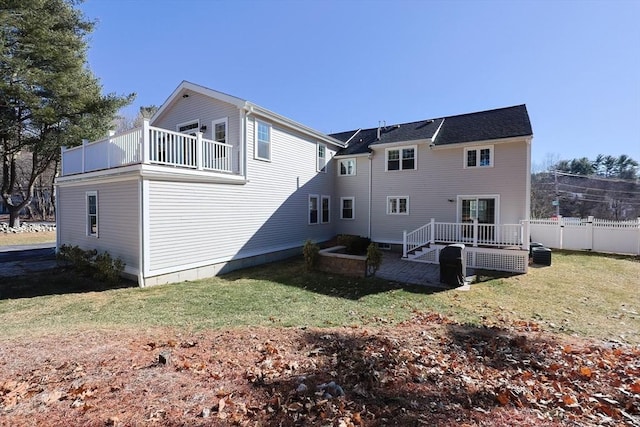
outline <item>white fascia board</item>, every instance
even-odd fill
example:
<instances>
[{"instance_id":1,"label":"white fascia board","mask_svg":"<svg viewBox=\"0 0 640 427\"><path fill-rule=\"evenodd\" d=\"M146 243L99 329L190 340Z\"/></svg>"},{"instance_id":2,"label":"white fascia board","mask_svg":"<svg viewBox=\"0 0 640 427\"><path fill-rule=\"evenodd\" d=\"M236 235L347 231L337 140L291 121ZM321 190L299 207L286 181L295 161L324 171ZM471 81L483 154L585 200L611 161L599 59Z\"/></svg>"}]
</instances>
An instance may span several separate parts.
<instances>
[{"instance_id":1,"label":"white fascia board","mask_svg":"<svg viewBox=\"0 0 640 427\"><path fill-rule=\"evenodd\" d=\"M251 114L258 115L273 122L286 126L313 138L340 148L344 148L346 145L345 143L295 121L259 106L250 102L246 102L245 109Z\"/></svg>"},{"instance_id":2,"label":"white fascia board","mask_svg":"<svg viewBox=\"0 0 640 427\"><path fill-rule=\"evenodd\" d=\"M141 163L127 166L90 172L76 174L57 177L55 181L55 186L65 187L72 186L83 185L97 181L104 182L109 182L124 181L133 179L137 179L140 175Z\"/></svg>"},{"instance_id":3,"label":"white fascia board","mask_svg":"<svg viewBox=\"0 0 640 427\"><path fill-rule=\"evenodd\" d=\"M518 142L525 142L530 144L532 137L531 135L527 135L523 136L486 140L465 142L461 143L453 143L441 145L435 145L430 147L435 150L450 149L458 148L463 147L482 146L489 145L494 145Z\"/></svg>"},{"instance_id":4,"label":"white fascia board","mask_svg":"<svg viewBox=\"0 0 640 427\"><path fill-rule=\"evenodd\" d=\"M243 108L246 101L236 97L186 81L182 81L151 118L149 123L152 123L160 117L164 112L175 100L180 98L187 90L197 93L234 105L238 108Z\"/></svg>"},{"instance_id":5,"label":"white fascia board","mask_svg":"<svg viewBox=\"0 0 640 427\"><path fill-rule=\"evenodd\" d=\"M361 157L367 157L371 155L371 153L359 153L357 154L350 154L338 155L334 155L333 158L342 159L346 158Z\"/></svg>"},{"instance_id":6,"label":"white fascia board","mask_svg":"<svg viewBox=\"0 0 640 427\"><path fill-rule=\"evenodd\" d=\"M369 145L369 148L374 150L378 149L382 149L392 147L396 147L412 145L429 144L433 141L430 139L420 139L418 140L414 140L402 141L387 143L373 143Z\"/></svg>"}]
</instances>

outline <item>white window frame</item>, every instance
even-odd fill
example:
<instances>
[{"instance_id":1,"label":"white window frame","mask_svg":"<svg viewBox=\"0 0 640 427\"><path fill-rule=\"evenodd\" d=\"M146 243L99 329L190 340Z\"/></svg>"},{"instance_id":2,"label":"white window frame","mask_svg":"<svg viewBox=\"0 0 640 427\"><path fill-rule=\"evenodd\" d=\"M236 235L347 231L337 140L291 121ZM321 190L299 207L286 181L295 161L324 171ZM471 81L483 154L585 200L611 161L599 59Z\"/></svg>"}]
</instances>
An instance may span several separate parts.
<instances>
[{"instance_id":1,"label":"white window frame","mask_svg":"<svg viewBox=\"0 0 640 427\"><path fill-rule=\"evenodd\" d=\"M271 162L272 144L272 125L268 123L259 120L255 120L254 139L254 158L258 160ZM267 141L268 145L268 157L260 157L258 148L259 144L259 128L261 124L267 127L269 131L269 140Z\"/></svg>"},{"instance_id":2,"label":"white window frame","mask_svg":"<svg viewBox=\"0 0 640 427\"><path fill-rule=\"evenodd\" d=\"M98 238L99 234L99 214L98 191L88 191L85 193L86 221L86 236L91 237ZM96 211L94 215L90 213L89 204L89 199L91 196L95 197L95 207ZM96 228L95 232L91 232L91 222L90 218L95 215L95 220Z\"/></svg>"},{"instance_id":3,"label":"white window frame","mask_svg":"<svg viewBox=\"0 0 640 427\"><path fill-rule=\"evenodd\" d=\"M494 166L494 145L489 145L485 146L468 147L463 150L463 166L465 169L490 168ZM481 165L481 151L489 149L489 164L485 165ZM476 151L476 165L468 166L468 152Z\"/></svg>"},{"instance_id":4,"label":"white window frame","mask_svg":"<svg viewBox=\"0 0 640 427\"><path fill-rule=\"evenodd\" d=\"M319 209L320 217L320 222L321 224L325 224L330 223L331 213L331 200L330 196L323 195L321 197ZM324 209L324 202L327 201L327 214L328 216L326 221L325 222L324 214L325 210Z\"/></svg>"},{"instance_id":5,"label":"white window frame","mask_svg":"<svg viewBox=\"0 0 640 427\"><path fill-rule=\"evenodd\" d=\"M386 206L387 204L386 211L388 215L409 215L409 196L388 196ZM406 199L405 203L406 211L404 212L400 212L400 199ZM395 206L395 213L391 207L391 201L395 200L394 204Z\"/></svg>"},{"instance_id":6,"label":"white window frame","mask_svg":"<svg viewBox=\"0 0 640 427\"><path fill-rule=\"evenodd\" d=\"M229 129L228 122L228 117L225 117L220 119L214 120L212 121L211 138L213 140L217 142L226 143L228 143L229 139L229 135L228 133ZM225 127L225 137L224 141L218 141L216 138L216 125L222 124L220 123L223 123Z\"/></svg>"},{"instance_id":7,"label":"white window frame","mask_svg":"<svg viewBox=\"0 0 640 427\"><path fill-rule=\"evenodd\" d=\"M326 173L327 165L327 155L328 153L326 144L318 142L316 149L316 171L319 172ZM320 154L321 149L323 149L324 156L322 158Z\"/></svg>"},{"instance_id":8,"label":"white window frame","mask_svg":"<svg viewBox=\"0 0 640 427\"><path fill-rule=\"evenodd\" d=\"M356 158L348 158L344 159L340 159L339 161L338 170L338 175L341 176L355 176L357 172L356 170L356 166L357 162ZM349 171L348 162L352 162L353 166L352 171L352 173L349 173ZM343 166L346 172L347 173L342 173Z\"/></svg>"},{"instance_id":9,"label":"white window frame","mask_svg":"<svg viewBox=\"0 0 640 427\"><path fill-rule=\"evenodd\" d=\"M385 171L390 172L402 171L409 170L418 170L418 150L416 145L411 146L395 147L385 148ZM403 154L404 150L409 150L413 148L414 156L413 158L414 162L414 167L406 169L403 166ZM399 169L388 169L389 161L389 153L392 151L399 151Z\"/></svg>"},{"instance_id":10,"label":"white window frame","mask_svg":"<svg viewBox=\"0 0 640 427\"><path fill-rule=\"evenodd\" d=\"M343 220L355 220L355 197L351 196L349 197L341 197L340 200L340 219ZM351 218L348 218L344 217L344 202L348 200L352 201L351 202Z\"/></svg>"},{"instance_id":11,"label":"white window frame","mask_svg":"<svg viewBox=\"0 0 640 427\"><path fill-rule=\"evenodd\" d=\"M316 194L309 194L308 198L308 202L307 217L309 225L315 225L320 224L321 215L320 196ZM312 200L315 200L316 204L316 221L312 222L311 214L312 210Z\"/></svg>"},{"instance_id":12,"label":"white window frame","mask_svg":"<svg viewBox=\"0 0 640 427\"><path fill-rule=\"evenodd\" d=\"M195 120L190 120L176 125L176 132L177 132L189 135L194 135L200 132L200 120L198 119L193 119ZM196 126L196 127L190 129L186 129L181 131L180 128L184 126L194 124L195 122Z\"/></svg>"}]
</instances>

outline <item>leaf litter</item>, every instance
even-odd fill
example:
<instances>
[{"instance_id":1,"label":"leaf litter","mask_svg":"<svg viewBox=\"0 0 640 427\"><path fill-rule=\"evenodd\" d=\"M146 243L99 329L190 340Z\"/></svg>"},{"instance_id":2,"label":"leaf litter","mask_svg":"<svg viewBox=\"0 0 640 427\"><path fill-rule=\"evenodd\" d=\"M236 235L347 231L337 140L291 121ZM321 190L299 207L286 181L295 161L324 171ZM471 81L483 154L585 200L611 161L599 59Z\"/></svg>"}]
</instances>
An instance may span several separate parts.
<instances>
[{"instance_id":1,"label":"leaf litter","mask_svg":"<svg viewBox=\"0 0 640 427\"><path fill-rule=\"evenodd\" d=\"M557 335L544 331L534 322L512 321L490 326L460 325L438 314L415 312L412 319L396 325L330 328L248 328L192 332L163 329L136 331L98 331L37 338L21 338L0 340L0 425L135 425L342 426L441 425L446 426L569 425L640 426L640 348L620 343L614 344Z\"/></svg>"}]
</instances>

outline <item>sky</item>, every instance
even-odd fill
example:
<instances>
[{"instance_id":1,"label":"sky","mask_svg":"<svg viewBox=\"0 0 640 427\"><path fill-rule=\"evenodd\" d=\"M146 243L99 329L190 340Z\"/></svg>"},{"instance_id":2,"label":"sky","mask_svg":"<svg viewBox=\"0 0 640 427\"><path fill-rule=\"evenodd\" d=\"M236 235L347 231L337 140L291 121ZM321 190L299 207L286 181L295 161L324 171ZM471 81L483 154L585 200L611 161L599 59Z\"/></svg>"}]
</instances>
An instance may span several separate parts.
<instances>
[{"instance_id":1,"label":"sky","mask_svg":"<svg viewBox=\"0 0 640 427\"><path fill-rule=\"evenodd\" d=\"M640 0L576 1L562 0L516 1L416 1L312 0L308 1L118 0L87 0L78 7L97 25L89 37L88 65L100 80L105 93L138 94L133 104L121 112L133 118L141 106L162 104L183 79L238 97L326 133L378 126L383 119L387 125L526 104L534 132L532 155L534 169L542 169L554 160L626 154L640 162Z\"/></svg>"}]
</instances>

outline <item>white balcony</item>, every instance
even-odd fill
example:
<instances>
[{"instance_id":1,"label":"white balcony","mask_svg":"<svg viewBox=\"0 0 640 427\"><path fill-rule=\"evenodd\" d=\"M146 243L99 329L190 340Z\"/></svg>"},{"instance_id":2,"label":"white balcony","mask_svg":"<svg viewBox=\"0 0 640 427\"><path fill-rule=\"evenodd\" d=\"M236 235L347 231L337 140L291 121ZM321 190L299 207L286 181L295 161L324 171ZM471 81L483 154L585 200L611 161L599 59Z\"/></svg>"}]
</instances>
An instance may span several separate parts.
<instances>
[{"instance_id":1,"label":"white balcony","mask_svg":"<svg viewBox=\"0 0 640 427\"><path fill-rule=\"evenodd\" d=\"M134 129L90 143L84 143L80 146L62 149L62 176L78 174L120 167L135 164L147 164L164 165L178 168L234 174L232 158L233 152L232 145L203 138L201 132L194 136L150 126L146 120L142 127Z\"/></svg>"}]
</instances>

